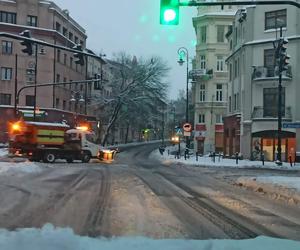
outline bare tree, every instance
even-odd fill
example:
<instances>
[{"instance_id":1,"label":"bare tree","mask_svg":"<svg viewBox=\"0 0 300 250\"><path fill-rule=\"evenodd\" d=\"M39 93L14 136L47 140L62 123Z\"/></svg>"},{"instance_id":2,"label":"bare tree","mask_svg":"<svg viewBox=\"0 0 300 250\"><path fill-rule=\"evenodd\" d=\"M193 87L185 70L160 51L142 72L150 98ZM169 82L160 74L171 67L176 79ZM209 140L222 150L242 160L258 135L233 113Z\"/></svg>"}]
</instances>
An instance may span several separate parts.
<instances>
[{"instance_id":1,"label":"bare tree","mask_svg":"<svg viewBox=\"0 0 300 250\"><path fill-rule=\"evenodd\" d=\"M113 78L111 82L112 90L112 95L108 98L104 98L97 100L97 96L95 96L97 105L104 107L104 111L108 116L108 124L106 127L102 144L104 146L107 142L110 131L115 124L121 113L123 118L128 122L128 126L130 125L137 126L141 120L146 116L150 117L152 112L155 112L154 104L156 99L166 99L167 85L163 80L169 69L164 61L158 57L154 57L147 59L132 57L124 53L119 53L114 60Z\"/></svg>"}]
</instances>

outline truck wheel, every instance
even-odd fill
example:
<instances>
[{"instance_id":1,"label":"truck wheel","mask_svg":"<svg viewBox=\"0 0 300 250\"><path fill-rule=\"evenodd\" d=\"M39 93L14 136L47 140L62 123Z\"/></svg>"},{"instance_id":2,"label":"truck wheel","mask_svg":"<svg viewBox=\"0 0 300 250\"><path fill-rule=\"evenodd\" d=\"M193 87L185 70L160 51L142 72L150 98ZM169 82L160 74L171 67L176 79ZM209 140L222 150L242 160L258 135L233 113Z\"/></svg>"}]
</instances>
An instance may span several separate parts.
<instances>
[{"instance_id":1,"label":"truck wheel","mask_svg":"<svg viewBox=\"0 0 300 250\"><path fill-rule=\"evenodd\" d=\"M43 160L45 163L54 163L56 158L54 153L50 152L46 152L44 155Z\"/></svg>"},{"instance_id":2,"label":"truck wheel","mask_svg":"<svg viewBox=\"0 0 300 250\"><path fill-rule=\"evenodd\" d=\"M84 154L83 152L82 161L84 163L88 163L90 161L91 157L90 153L85 152Z\"/></svg>"}]
</instances>

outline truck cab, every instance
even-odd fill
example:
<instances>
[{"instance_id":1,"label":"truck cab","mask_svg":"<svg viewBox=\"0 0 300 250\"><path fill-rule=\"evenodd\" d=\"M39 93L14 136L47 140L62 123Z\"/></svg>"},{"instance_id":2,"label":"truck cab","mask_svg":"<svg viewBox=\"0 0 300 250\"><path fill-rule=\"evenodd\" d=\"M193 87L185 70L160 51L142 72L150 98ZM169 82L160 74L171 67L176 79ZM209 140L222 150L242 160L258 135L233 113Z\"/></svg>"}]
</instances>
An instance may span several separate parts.
<instances>
[{"instance_id":1,"label":"truck cab","mask_svg":"<svg viewBox=\"0 0 300 250\"><path fill-rule=\"evenodd\" d=\"M84 162L88 162L91 158L97 158L98 155L100 150L101 150L101 146L96 144L96 136L94 132L90 131L81 128L77 128L75 129L71 129L66 131L67 141L66 139L66 144L70 144L73 142L78 142L82 151L83 157L82 157Z\"/></svg>"}]
</instances>

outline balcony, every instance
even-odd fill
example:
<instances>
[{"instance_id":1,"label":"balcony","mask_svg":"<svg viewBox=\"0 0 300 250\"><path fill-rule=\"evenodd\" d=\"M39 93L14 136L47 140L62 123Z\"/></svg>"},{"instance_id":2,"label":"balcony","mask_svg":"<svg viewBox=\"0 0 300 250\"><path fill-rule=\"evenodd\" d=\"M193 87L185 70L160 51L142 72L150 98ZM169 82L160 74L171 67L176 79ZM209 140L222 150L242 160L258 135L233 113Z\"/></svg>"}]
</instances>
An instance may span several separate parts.
<instances>
[{"instance_id":1,"label":"balcony","mask_svg":"<svg viewBox=\"0 0 300 250\"><path fill-rule=\"evenodd\" d=\"M252 79L255 81L260 80L268 80L276 78L278 79L278 75L279 76L277 67L273 68L275 67L269 68L271 67L258 66L254 66L256 67L253 67ZM282 79L289 80L293 79L292 78L292 70L291 66L288 66L288 70L282 72Z\"/></svg>"},{"instance_id":2,"label":"balcony","mask_svg":"<svg viewBox=\"0 0 300 250\"><path fill-rule=\"evenodd\" d=\"M252 113L252 120L261 120L259 119L268 120L277 120L278 113L276 105L275 107L270 107L266 108L258 106L255 106ZM288 120L292 120L292 116L291 107L286 107L282 109L282 119Z\"/></svg>"}]
</instances>

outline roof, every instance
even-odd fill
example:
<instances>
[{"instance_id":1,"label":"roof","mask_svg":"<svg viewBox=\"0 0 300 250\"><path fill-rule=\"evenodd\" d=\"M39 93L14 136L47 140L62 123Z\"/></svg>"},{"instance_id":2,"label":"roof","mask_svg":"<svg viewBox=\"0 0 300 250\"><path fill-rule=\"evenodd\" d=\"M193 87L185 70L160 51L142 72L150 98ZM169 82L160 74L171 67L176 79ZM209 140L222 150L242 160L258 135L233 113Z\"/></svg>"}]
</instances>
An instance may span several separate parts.
<instances>
[{"instance_id":1,"label":"roof","mask_svg":"<svg viewBox=\"0 0 300 250\"><path fill-rule=\"evenodd\" d=\"M26 122L24 123L33 125L42 126L49 126L56 127L67 128L71 127L69 125L61 123L55 123L39 122Z\"/></svg>"}]
</instances>

